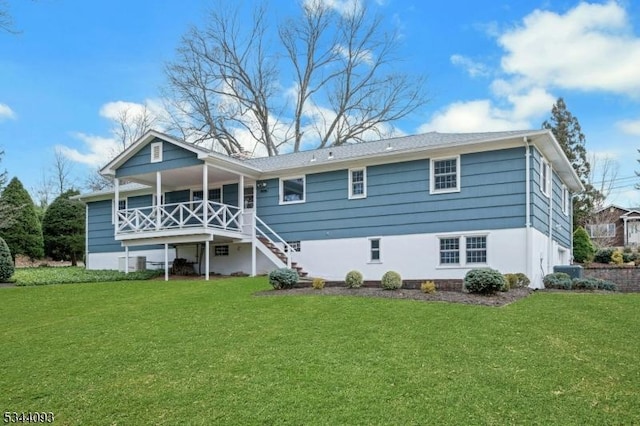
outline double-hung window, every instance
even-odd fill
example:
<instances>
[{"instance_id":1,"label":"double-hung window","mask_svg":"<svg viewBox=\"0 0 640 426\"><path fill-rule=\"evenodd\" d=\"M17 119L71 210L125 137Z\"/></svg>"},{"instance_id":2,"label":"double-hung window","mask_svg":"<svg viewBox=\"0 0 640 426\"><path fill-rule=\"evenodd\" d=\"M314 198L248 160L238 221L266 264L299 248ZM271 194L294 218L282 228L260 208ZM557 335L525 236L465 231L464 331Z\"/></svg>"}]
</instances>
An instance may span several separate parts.
<instances>
[{"instance_id":1,"label":"double-hung window","mask_svg":"<svg viewBox=\"0 0 640 426\"><path fill-rule=\"evenodd\" d=\"M466 243L466 264L485 264L487 261L487 251L486 236L469 236L465 237Z\"/></svg>"},{"instance_id":2,"label":"double-hung window","mask_svg":"<svg viewBox=\"0 0 640 426\"><path fill-rule=\"evenodd\" d=\"M285 204L300 203L305 202L305 176L300 177L286 178L280 178L280 204Z\"/></svg>"},{"instance_id":3,"label":"double-hung window","mask_svg":"<svg viewBox=\"0 0 640 426\"><path fill-rule=\"evenodd\" d=\"M541 160L540 177L540 188L543 194L550 198L551 192L552 181L551 172L551 165L545 160Z\"/></svg>"},{"instance_id":4,"label":"double-hung window","mask_svg":"<svg viewBox=\"0 0 640 426\"><path fill-rule=\"evenodd\" d=\"M460 237L455 237L451 238L440 238L440 265L456 265L460 263Z\"/></svg>"},{"instance_id":5,"label":"double-hung window","mask_svg":"<svg viewBox=\"0 0 640 426\"><path fill-rule=\"evenodd\" d=\"M366 168L358 168L354 169L349 169L349 199L366 198Z\"/></svg>"},{"instance_id":6,"label":"double-hung window","mask_svg":"<svg viewBox=\"0 0 640 426\"><path fill-rule=\"evenodd\" d=\"M370 247L370 252L369 261L373 263L379 263L382 261L381 258L381 239L379 238L371 238L369 239Z\"/></svg>"},{"instance_id":7,"label":"double-hung window","mask_svg":"<svg viewBox=\"0 0 640 426\"><path fill-rule=\"evenodd\" d=\"M439 193L456 192L460 191L460 156L448 158L432 159L430 163L430 193Z\"/></svg>"},{"instance_id":8,"label":"double-hung window","mask_svg":"<svg viewBox=\"0 0 640 426\"><path fill-rule=\"evenodd\" d=\"M221 188L213 188L208 190L208 201L216 202L217 203L222 203L222 193ZM192 201L203 201L203 195L204 194L203 190L194 190L192 193Z\"/></svg>"},{"instance_id":9,"label":"double-hung window","mask_svg":"<svg viewBox=\"0 0 640 426\"><path fill-rule=\"evenodd\" d=\"M562 191L562 212L566 215L568 216L570 208L570 198L568 189L563 184Z\"/></svg>"}]
</instances>

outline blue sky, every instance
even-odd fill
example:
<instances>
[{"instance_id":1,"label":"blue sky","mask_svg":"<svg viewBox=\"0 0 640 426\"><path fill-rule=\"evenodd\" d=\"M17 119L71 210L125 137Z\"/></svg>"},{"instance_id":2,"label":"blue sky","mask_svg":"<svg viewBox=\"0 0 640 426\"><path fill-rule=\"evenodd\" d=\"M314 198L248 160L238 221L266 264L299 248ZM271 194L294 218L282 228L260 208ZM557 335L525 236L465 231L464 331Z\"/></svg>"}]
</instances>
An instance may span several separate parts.
<instances>
[{"instance_id":1,"label":"blue sky","mask_svg":"<svg viewBox=\"0 0 640 426\"><path fill-rule=\"evenodd\" d=\"M640 191L635 189L640 143L640 1L512 1L478 0L429 1L367 0L384 18L384 25L401 33L403 68L428 76L429 105L397 124L397 131L409 134L428 131L455 132L540 128L556 98L563 96L570 110L579 120L587 139L587 148L600 165L606 156L620 167L610 201L623 206L640 205ZM6 151L0 167L19 178L32 192L50 175L56 147L72 161L75 183L82 186L85 176L107 161L113 145L113 119L123 107L134 108L146 103L152 111L160 108L160 89L164 82L163 64L172 59L180 38L191 25L201 25L209 2L201 0L180 1L112 0L7 0L19 34L0 33L0 148ZM295 13L296 2L270 0L270 15L274 21ZM338 8L346 1L326 0L330 4Z\"/></svg>"}]
</instances>

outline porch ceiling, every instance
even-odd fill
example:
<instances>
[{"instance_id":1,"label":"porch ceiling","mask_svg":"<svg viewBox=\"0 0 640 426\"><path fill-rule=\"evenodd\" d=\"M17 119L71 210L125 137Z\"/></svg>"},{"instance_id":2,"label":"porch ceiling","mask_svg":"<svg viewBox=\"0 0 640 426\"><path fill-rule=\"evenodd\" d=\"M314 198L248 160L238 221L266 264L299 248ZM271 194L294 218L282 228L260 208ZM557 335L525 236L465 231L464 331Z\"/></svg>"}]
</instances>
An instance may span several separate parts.
<instances>
[{"instance_id":1,"label":"porch ceiling","mask_svg":"<svg viewBox=\"0 0 640 426\"><path fill-rule=\"evenodd\" d=\"M202 187L202 175L203 171L202 166L191 166L177 169L173 169L161 171L162 188L175 188L198 187ZM239 178L237 174L209 166L208 173L208 183L213 186L221 182L235 181ZM154 171L150 173L142 174L125 178L129 180L154 187L156 183L156 175Z\"/></svg>"}]
</instances>

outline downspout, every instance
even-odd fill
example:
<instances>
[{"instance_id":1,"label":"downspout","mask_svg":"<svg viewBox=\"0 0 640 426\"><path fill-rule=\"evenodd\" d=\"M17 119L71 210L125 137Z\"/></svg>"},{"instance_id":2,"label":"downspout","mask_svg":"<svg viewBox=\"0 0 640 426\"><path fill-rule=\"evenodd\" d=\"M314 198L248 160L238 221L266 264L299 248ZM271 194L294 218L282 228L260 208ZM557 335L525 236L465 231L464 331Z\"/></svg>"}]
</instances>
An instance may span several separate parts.
<instances>
[{"instance_id":1,"label":"downspout","mask_svg":"<svg viewBox=\"0 0 640 426\"><path fill-rule=\"evenodd\" d=\"M549 163L549 177L550 181L549 196L549 230L548 241L547 264L547 273L551 273L553 264L552 256L553 246L553 167L551 163Z\"/></svg>"},{"instance_id":2,"label":"downspout","mask_svg":"<svg viewBox=\"0 0 640 426\"><path fill-rule=\"evenodd\" d=\"M531 227L531 196L530 159L531 155L529 141L527 137L523 138L526 147L525 158L526 169L525 186L526 184L525 193L525 209L526 213L525 234L525 246L526 250L525 269L526 276L533 278L532 275L533 270L532 266Z\"/></svg>"}]
</instances>

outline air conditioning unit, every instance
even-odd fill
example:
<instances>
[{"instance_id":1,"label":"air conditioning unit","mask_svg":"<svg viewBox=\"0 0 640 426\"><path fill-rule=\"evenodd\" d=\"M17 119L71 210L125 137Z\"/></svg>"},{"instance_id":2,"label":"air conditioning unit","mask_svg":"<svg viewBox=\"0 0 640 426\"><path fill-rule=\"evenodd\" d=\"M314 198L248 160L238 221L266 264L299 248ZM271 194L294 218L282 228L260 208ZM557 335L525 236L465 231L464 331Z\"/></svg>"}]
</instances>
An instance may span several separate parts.
<instances>
[{"instance_id":1,"label":"air conditioning unit","mask_svg":"<svg viewBox=\"0 0 640 426\"><path fill-rule=\"evenodd\" d=\"M130 272L137 271L146 270L146 256L130 256L128 260L128 271ZM118 268L119 272L125 272L126 257L122 256L123 257L119 257Z\"/></svg>"}]
</instances>

